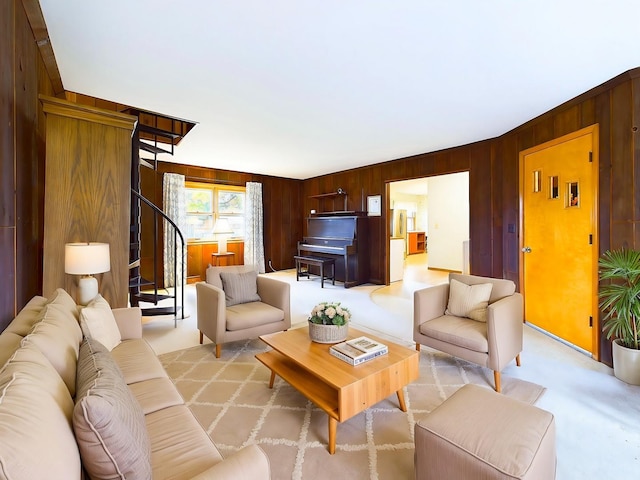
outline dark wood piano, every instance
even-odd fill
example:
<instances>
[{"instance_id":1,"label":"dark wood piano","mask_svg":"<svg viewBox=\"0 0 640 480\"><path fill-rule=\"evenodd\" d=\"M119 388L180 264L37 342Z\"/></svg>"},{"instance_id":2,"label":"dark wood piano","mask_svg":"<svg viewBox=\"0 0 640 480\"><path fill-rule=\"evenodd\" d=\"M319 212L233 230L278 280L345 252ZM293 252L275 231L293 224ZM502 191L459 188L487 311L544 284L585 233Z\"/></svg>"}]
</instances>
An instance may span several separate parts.
<instances>
[{"instance_id":1,"label":"dark wood piano","mask_svg":"<svg viewBox=\"0 0 640 480\"><path fill-rule=\"evenodd\" d=\"M344 283L344 287L347 288L369 282L368 217L361 215L346 215L342 213L338 215L324 214L307 218L306 236L298 244L298 255L304 256L331 257L335 259L335 279Z\"/></svg>"}]
</instances>

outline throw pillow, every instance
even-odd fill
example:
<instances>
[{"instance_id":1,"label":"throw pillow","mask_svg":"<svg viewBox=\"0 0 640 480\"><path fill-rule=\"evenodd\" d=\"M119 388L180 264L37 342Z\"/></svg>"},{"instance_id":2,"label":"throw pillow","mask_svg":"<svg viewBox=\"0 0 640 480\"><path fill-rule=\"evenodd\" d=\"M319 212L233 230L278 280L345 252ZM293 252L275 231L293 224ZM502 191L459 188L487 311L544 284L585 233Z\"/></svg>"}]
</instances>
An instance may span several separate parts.
<instances>
[{"instance_id":1,"label":"throw pillow","mask_svg":"<svg viewBox=\"0 0 640 480\"><path fill-rule=\"evenodd\" d=\"M448 305L444 314L470 318L479 321L486 322L487 308L492 289L492 283L469 285L465 284L451 278Z\"/></svg>"},{"instance_id":2,"label":"throw pillow","mask_svg":"<svg viewBox=\"0 0 640 480\"><path fill-rule=\"evenodd\" d=\"M241 273L219 272L222 282L226 300L226 305L230 306L243 303L262 301L257 291L257 272L254 270Z\"/></svg>"},{"instance_id":3,"label":"throw pillow","mask_svg":"<svg viewBox=\"0 0 640 480\"><path fill-rule=\"evenodd\" d=\"M106 300L99 294L87 305L81 310L80 317L81 326L85 337L89 337L97 340L110 351L121 343L121 335L111 308Z\"/></svg>"},{"instance_id":4,"label":"throw pillow","mask_svg":"<svg viewBox=\"0 0 640 480\"><path fill-rule=\"evenodd\" d=\"M57 288L48 300L48 304L60 305L65 309L72 313L77 320L78 317L78 307L75 302L75 300L71 297L67 291L62 288Z\"/></svg>"},{"instance_id":5,"label":"throw pillow","mask_svg":"<svg viewBox=\"0 0 640 480\"><path fill-rule=\"evenodd\" d=\"M40 314L40 321L36 322L30 333L23 339L22 344L31 343L37 347L46 357L64 381L71 395L75 396L76 368L79 346L82 340L82 332L77 319L62 306L51 303L43 308Z\"/></svg>"},{"instance_id":6,"label":"throw pillow","mask_svg":"<svg viewBox=\"0 0 640 480\"><path fill-rule=\"evenodd\" d=\"M150 445L143 412L141 407L126 384L121 372L108 351L97 340L86 338L80 346L77 373L77 390L76 403L73 413L73 426L84 467L92 479L122 478L133 479L152 479Z\"/></svg>"}]
</instances>

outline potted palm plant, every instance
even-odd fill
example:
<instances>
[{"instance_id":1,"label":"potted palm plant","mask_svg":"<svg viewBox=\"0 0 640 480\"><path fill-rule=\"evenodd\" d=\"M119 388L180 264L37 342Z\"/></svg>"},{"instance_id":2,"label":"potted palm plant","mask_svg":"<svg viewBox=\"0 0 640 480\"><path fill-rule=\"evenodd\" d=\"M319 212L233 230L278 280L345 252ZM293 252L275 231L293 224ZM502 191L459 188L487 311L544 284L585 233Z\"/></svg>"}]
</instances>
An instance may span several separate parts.
<instances>
[{"instance_id":1,"label":"potted palm plant","mask_svg":"<svg viewBox=\"0 0 640 480\"><path fill-rule=\"evenodd\" d=\"M600 300L599 305L605 315L603 319L603 331L609 340L613 340L613 359L614 375L622 381L635 385L640 385L640 251L627 249L605 251L599 261L599 279L610 281L600 286L599 296Z\"/></svg>"}]
</instances>

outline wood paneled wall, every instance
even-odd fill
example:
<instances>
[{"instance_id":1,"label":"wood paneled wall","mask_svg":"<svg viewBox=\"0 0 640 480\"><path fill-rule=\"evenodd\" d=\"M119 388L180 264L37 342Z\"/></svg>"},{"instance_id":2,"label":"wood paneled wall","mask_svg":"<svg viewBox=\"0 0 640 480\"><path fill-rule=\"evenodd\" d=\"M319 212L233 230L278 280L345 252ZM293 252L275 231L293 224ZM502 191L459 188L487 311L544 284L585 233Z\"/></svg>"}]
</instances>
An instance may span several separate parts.
<instances>
[{"instance_id":1,"label":"wood paneled wall","mask_svg":"<svg viewBox=\"0 0 640 480\"><path fill-rule=\"evenodd\" d=\"M98 276L100 292L113 308L126 307L128 302L128 274L129 252L131 137L137 118L124 114L75 104L64 100L43 96L42 100L47 119L44 245L43 294L49 297L61 285L74 297L78 280L75 276L64 274L64 244L71 242L101 242L110 244L111 270Z\"/></svg>"},{"instance_id":2,"label":"wood paneled wall","mask_svg":"<svg viewBox=\"0 0 640 480\"><path fill-rule=\"evenodd\" d=\"M33 296L41 293L42 277L42 262L45 137L44 118L38 97L38 93L54 95L54 88L37 45L27 14L20 0L7 0L0 2L0 273L2 277L2 287L0 291L0 332L13 319L15 315Z\"/></svg>"},{"instance_id":3,"label":"wood paneled wall","mask_svg":"<svg viewBox=\"0 0 640 480\"><path fill-rule=\"evenodd\" d=\"M141 166L141 186L143 195L162 208L162 177L164 173L176 173L185 175L186 180L242 186L249 182L261 182L263 187L264 242L266 269L270 271L268 263L270 259L274 270L292 268L298 240L302 238L303 213L300 207L302 203L302 180L291 179L185 165L166 162L158 162L158 168L156 172ZM141 243L143 247L151 242L154 229L143 226ZM149 258L141 259L142 274L146 279L152 277L151 272L144 270L153 268ZM162 267L161 262L156 266L162 279ZM145 213L143 209L143 225L145 225Z\"/></svg>"}]
</instances>

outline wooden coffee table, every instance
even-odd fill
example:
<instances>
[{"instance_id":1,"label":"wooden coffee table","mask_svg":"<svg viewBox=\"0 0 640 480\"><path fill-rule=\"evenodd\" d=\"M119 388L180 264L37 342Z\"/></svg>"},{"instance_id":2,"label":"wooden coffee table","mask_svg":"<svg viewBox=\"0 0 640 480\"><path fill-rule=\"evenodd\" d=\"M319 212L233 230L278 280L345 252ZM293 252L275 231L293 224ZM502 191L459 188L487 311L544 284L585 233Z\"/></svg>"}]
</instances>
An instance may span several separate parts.
<instances>
[{"instance_id":1,"label":"wooden coffee table","mask_svg":"<svg viewBox=\"0 0 640 480\"><path fill-rule=\"evenodd\" d=\"M307 328L298 328L287 331L260 336L273 350L255 355L257 359L272 371L269 385L272 389L276 374L281 377L321 409L328 414L328 449L331 455L335 453L337 423L345 421L396 392L401 411L407 411L402 388L418 378L419 353L415 350L398 345L349 327L349 339L364 335L387 345L390 353L356 366L352 366L328 353L331 345L312 342L309 338Z\"/></svg>"}]
</instances>

